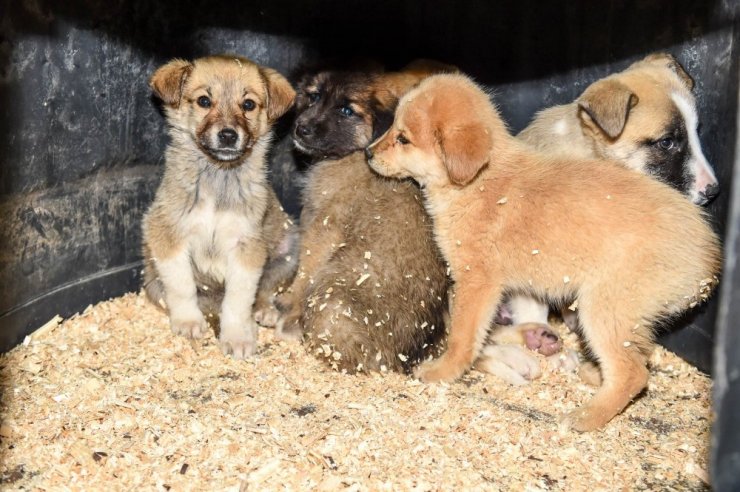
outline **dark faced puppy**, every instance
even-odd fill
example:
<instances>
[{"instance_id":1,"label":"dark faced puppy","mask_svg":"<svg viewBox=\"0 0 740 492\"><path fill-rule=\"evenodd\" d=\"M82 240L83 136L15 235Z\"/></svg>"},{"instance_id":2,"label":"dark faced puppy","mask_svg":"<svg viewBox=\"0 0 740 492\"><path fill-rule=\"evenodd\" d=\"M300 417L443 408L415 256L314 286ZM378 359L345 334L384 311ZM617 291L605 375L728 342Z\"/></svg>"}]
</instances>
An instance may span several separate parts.
<instances>
[{"instance_id":1,"label":"dark faced puppy","mask_svg":"<svg viewBox=\"0 0 740 492\"><path fill-rule=\"evenodd\" d=\"M377 85L383 85L379 80L379 74L339 71L325 71L302 78L298 85L296 104L297 116L292 137L297 149L317 159L336 159L365 148L373 140L382 134L381 130L389 127L393 117L393 99L387 91L376 90Z\"/></svg>"},{"instance_id":2,"label":"dark faced puppy","mask_svg":"<svg viewBox=\"0 0 740 492\"><path fill-rule=\"evenodd\" d=\"M444 332L442 316L447 285L445 270L431 234L431 224L424 210L418 187L410 181L398 182L379 177L369 169L361 150L389 126L399 96L433 71L417 63L412 71L391 73L321 72L305 78L299 85L294 140L296 147L317 161L309 170L303 198L304 206L301 218L301 250L298 273L283 302L287 316L278 324L281 332L299 335L303 331L310 350L339 370L350 372L369 370L407 370L431 351Z\"/></svg>"}]
</instances>

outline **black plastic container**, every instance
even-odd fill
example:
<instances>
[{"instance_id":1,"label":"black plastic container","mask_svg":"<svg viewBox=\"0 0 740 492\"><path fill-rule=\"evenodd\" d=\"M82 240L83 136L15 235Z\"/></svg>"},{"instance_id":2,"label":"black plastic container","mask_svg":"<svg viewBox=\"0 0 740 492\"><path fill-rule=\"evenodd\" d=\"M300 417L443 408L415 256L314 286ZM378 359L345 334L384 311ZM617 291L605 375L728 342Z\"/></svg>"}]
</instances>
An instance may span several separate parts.
<instances>
[{"instance_id":1,"label":"black plastic container","mask_svg":"<svg viewBox=\"0 0 740 492\"><path fill-rule=\"evenodd\" d=\"M740 403L740 341L734 320L740 318L740 274L735 266L740 245L740 171L737 161L739 1L557 1L521 0L517 2L389 0L303 2L299 0L262 0L251 2L148 1L0 1L0 246L0 350L9 350L29 332L57 314L68 316L92 303L140 288L140 220L161 177L165 122L151 99L146 80L158 65L173 57L189 58L217 52L239 53L289 75L304 64L335 56L372 57L394 67L421 56L455 64L495 90L496 99L512 131L523 128L537 109L572 100L591 82L656 50L673 53L695 79L703 147L721 182L721 195L710 207L717 229L726 239L727 264L719 293L695 316L679 322L660 342L708 373L716 366L717 430L715 434L714 487L725 490L739 487L740 431L735 417ZM296 167L288 142L282 138L274 148L272 180L288 210L297 215Z\"/></svg>"}]
</instances>

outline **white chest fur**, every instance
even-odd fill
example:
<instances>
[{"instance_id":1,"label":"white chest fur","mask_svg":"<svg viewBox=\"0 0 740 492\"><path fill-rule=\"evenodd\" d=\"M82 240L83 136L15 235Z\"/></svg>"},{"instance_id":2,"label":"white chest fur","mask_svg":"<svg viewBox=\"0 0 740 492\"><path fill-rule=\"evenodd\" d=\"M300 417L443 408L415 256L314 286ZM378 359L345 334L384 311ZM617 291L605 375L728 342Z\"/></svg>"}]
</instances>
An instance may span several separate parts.
<instances>
[{"instance_id":1,"label":"white chest fur","mask_svg":"<svg viewBox=\"0 0 740 492\"><path fill-rule=\"evenodd\" d=\"M247 215L231 209L217 209L214 200L209 198L203 198L184 216L181 225L181 232L186 242L194 267L202 273L212 277L219 282L223 282L226 274L227 260L238 247L242 240L255 234L257 230L256 225L251 223Z\"/></svg>"}]
</instances>

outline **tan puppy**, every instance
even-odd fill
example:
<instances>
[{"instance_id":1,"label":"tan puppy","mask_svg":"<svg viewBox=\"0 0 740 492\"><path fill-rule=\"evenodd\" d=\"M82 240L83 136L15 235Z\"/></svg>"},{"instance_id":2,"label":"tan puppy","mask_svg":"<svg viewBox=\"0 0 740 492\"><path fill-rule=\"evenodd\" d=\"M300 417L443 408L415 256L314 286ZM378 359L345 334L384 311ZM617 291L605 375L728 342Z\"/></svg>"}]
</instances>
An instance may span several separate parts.
<instances>
[{"instance_id":1,"label":"tan puppy","mask_svg":"<svg viewBox=\"0 0 740 492\"><path fill-rule=\"evenodd\" d=\"M687 195L694 203L705 205L717 195L719 188L713 169L703 154L697 132L698 120L692 79L670 54L656 53L632 64L625 70L594 82L573 103L549 108L539 112L529 126L517 136L529 145L548 154L557 154L565 157L613 159L636 171L662 181ZM539 300L517 295L507 301L513 325L528 323L546 327L550 308ZM527 369L529 365L520 359L534 357L522 350L518 359L514 350L486 346L477 367L487 370L499 351L504 350L500 357L504 362ZM561 311L569 326L575 328L577 308ZM591 382L598 374L589 363L581 373ZM522 332L522 327L512 326L495 330ZM518 376L514 370L513 379Z\"/></svg>"},{"instance_id":2,"label":"tan puppy","mask_svg":"<svg viewBox=\"0 0 740 492\"><path fill-rule=\"evenodd\" d=\"M295 92L285 78L272 69L259 66L245 58L230 56L212 56L190 62L176 59L158 69L149 82L156 95L162 99L170 130L171 141L167 149L164 177L144 221L145 288L153 302L166 304L173 333L195 338L205 335L207 324L198 302L206 306L215 298L221 305L219 343L223 352L238 359L252 355L256 349L256 327L252 311L265 264L269 261L274 268L265 278L265 298L274 285L290 276L292 269L281 256L286 254L295 240L295 233L267 180L265 157L270 145L272 124L293 104Z\"/></svg>"},{"instance_id":3,"label":"tan puppy","mask_svg":"<svg viewBox=\"0 0 740 492\"><path fill-rule=\"evenodd\" d=\"M653 346L654 323L685 310L706 298L714 285L721 266L719 240L704 220L702 211L670 187L613 163L548 158L531 150L510 135L486 94L467 77L456 75L438 75L424 81L401 100L391 129L368 149L371 166L383 175L401 178L411 176L423 186L426 207L434 221L435 238L450 266L455 283L448 348L443 356L420 366L415 373L424 381L452 381L461 375L475 361L502 296L508 292L524 293L558 304L578 299L583 336L602 366L603 384L589 403L564 416L565 424L583 432L601 427L619 412L647 385L646 359Z\"/></svg>"}]
</instances>

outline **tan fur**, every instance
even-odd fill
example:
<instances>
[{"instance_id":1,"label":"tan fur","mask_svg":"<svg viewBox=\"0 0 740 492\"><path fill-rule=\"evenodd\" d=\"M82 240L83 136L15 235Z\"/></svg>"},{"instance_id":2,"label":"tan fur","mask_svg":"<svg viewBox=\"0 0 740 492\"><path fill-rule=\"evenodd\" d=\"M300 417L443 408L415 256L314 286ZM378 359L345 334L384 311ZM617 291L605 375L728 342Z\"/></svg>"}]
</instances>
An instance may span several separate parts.
<instances>
[{"instance_id":1,"label":"tan fur","mask_svg":"<svg viewBox=\"0 0 740 492\"><path fill-rule=\"evenodd\" d=\"M673 57L667 54L657 53L648 56L623 71L594 82L573 103L550 108L539 112L529 126L519 133L518 137L529 145L545 153L562 155L571 158L599 158L614 159L639 172L649 173L650 156L645 152L644 142L657 139L669 132L671 121L679 113L670 95L677 92L693 102L691 92L694 82ZM581 374L587 374L590 382L596 381L591 374L599 372L589 367L581 370ZM495 326L491 336L492 343L503 328ZM574 319L575 313L564 310L563 315ZM520 344L524 342L513 337L513 343ZM524 333L523 329L515 329L514 333ZM526 352L522 352L522 357L531 357ZM524 313L524 320L530 320Z\"/></svg>"},{"instance_id":2,"label":"tan fur","mask_svg":"<svg viewBox=\"0 0 740 492\"><path fill-rule=\"evenodd\" d=\"M598 429L622 410L647 384L646 356L652 348L654 323L678 313L703 300L714 285L721 266L721 253L718 239L704 219L703 212L670 187L611 162L550 158L529 149L509 134L487 95L466 76L438 75L424 81L401 100L392 129L372 145L370 165L383 175L416 178L424 188L426 207L433 219L435 237L455 280L448 348L443 357L420 366L415 374L425 381L449 381L458 378L474 362L503 293L516 291L561 304L577 298L585 340L601 364L604 382L591 401L565 416L564 423L580 431ZM459 157L473 179L465 185L454 185L446 157L444 135L457 128L476 128L491 140L487 156L474 151ZM564 274L572 280L563 283Z\"/></svg>"},{"instance_id":3,"label":"tan fur","mask_svg":"<svg viewBox=\"0 0 740 492\"><path fill-rule=\"evenodd\" d=\"M251 312L256 297L260 303L256 309L267 309L272 291L292 275L295 266L286 265L286 252L296 240L292 224L280 206L266 178L266 154L270 145L272 123L292 105L294 91L283 77L244 58L224 55L198 59L193 62L174 60L157 70L151 80L151 87L164 103L171 140L166 152L164 176L153 203L144 218L145 289L152 302L167 308L173 332L190 337L201 337L207 328L204 312L211 315L217 310L220 323L219 344L224 352L238 358L248 357L256 351L256 327ZM220 129L233 129L238 138L232 148L217 148ZM202 107L198 101L207 96L211 107ZM255 104L249 110L242 106L247 98ZM262 276L266 263L272 267ZM262 277L261 294L256 293Z\"/></svg>"}]
</instances>

